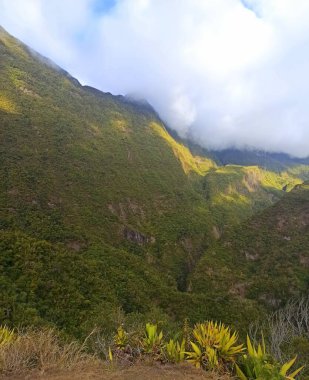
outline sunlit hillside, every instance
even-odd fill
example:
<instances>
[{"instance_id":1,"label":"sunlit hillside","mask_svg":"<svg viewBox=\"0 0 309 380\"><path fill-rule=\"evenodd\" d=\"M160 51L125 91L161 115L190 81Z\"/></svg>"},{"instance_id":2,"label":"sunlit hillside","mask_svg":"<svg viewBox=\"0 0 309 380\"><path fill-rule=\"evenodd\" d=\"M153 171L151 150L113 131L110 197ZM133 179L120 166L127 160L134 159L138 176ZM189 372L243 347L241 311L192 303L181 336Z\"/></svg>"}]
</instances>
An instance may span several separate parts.
<instances>
[{"instance_id":1,"label":"sunlit hillside","mask_svg":"<svg viewBox=\"0 0 309 380\"><path fill-rule=\"evenodd\" d=\"M116 316L120 313L133 322L147 320L152 316L176 326L187 317L193 322L209 318L225 321L244 330L254 316L266 312L264 292L258 290L272 278L272 273L265 273L264 265L255 265L240 258L236 248L229 254L229 241L220 246L224 234L256 213L272 205L308 175L308 166L294 167L292 171L274 172L254 166L221 165L207 154L196 153L183 142L172 136L151 106L80 85L77 80L0 29L0 158L0 244L1 288L0 313L1 323L10 326L55 326L68 335L84 338L96 325L111 331L116 327ZM288 260L290 279L300 278L293 285L293 294L305 289L305 275L285 251L281 260ZM254 272L243 298L233 289L231 283L232 273L237 288L239 279ZM279 253L271 248L267 253L271 263ZM278 272L277 284L287 281L285 272ZM240 243L235 232L233 246ZM214 255L212 249L217 243L219 247ZM213 286L213 277L221 280Z\"/></svg>"}]
</instances>

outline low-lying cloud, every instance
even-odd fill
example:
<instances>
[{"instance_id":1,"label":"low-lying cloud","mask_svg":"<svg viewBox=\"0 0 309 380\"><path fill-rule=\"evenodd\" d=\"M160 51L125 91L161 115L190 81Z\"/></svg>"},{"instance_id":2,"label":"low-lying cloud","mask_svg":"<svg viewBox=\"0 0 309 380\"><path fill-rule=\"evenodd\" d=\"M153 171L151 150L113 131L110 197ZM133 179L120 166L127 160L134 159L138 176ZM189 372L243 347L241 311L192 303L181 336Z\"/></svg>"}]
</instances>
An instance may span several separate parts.
<instances>
[{"instance_id":1,"label":"low-lying cloud","mask_svg":"<svg viewBox=\"0 0 309 380\"><path fill-rule=\"evenodd\" d=\"M133 94L147 99L171 128L175 129L182 137L188 137L209 148L220 149L232 147L284 152L300 157L309 156L309 1L305 0L106 0L0 0L0 23L10 32L41 53L49 57L83 82L115 94Z\"/></svg>"}]
</instances>

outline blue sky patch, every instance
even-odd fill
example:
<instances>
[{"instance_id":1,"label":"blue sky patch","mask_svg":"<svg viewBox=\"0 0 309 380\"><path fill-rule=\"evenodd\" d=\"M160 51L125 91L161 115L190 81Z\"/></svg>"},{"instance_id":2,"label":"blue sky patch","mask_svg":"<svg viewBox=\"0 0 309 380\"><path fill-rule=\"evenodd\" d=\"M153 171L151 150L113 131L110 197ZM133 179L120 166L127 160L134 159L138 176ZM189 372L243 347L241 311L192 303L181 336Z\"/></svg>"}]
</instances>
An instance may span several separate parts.
<instances>
[{"instance_id":1,"label":"blue sky patch","mask_svg":"<svg viewBox=\"0 0 309 380\"><path fill-rule=\"evenodd\" d=\"M107 13L116 5L117 1L118 0L95 0L93 5L93 9L94 13L101 15L105 13Z\"/></svg>"}]
</instances>

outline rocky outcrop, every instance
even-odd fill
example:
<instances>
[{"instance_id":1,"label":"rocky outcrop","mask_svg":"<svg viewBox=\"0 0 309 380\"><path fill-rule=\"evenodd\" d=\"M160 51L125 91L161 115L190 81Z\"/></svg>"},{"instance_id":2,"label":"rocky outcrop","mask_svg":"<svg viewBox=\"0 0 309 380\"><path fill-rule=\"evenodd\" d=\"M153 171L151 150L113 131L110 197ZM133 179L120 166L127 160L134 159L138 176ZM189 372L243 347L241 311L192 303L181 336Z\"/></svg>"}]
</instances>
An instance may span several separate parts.
<instances>
[{"instance_id":1,"label":"rocky outcrop","mask_svg":"<svg viewBox=\"0 0 309 380\"><path fill-rule=\"evenodd\" d=\"M151 236L148 236L143 234L138 231L130 229L126 227L125 227L123 231L124 236L126 239L139 245L151 244L155 242L155 238Z\"/></svg>"}]
</instances>

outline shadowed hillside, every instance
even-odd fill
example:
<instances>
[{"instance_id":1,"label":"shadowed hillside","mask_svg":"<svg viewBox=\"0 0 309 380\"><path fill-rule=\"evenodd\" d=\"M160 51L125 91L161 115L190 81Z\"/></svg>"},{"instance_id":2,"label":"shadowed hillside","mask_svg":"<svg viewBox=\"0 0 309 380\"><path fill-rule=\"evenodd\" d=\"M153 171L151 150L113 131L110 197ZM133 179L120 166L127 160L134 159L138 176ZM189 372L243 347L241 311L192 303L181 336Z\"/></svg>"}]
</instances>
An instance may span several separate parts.
<instances>
[{"instance_id":1,"label":"shadowed hillside","mask_svg":"<svg viewBox=\"0 0 309 380\"><path fill-rule=\"evenodd\" d=\"M209 249L201 260L192 277L192 289L197 292L210 292L225 294L228 282L229 293L241 299L248 299L257 300L269 309L275 309L285 304L288 299L304 294L308 294L309 274L309 183L305 181L304 185L298 185L289 193L284 196L279 202L253 217L228 234L216 245Z\"/></svg>"}]
</instances>

